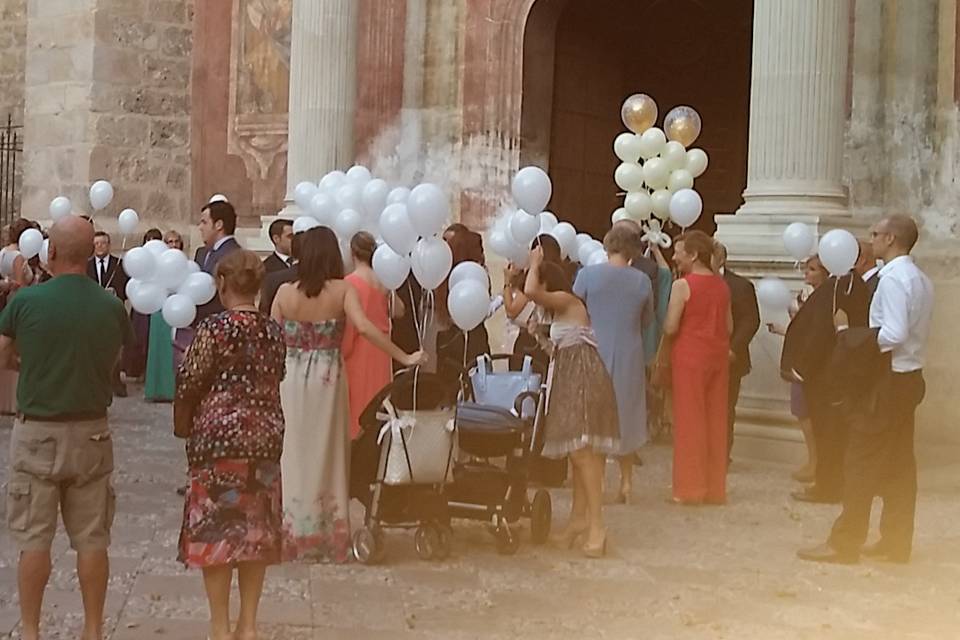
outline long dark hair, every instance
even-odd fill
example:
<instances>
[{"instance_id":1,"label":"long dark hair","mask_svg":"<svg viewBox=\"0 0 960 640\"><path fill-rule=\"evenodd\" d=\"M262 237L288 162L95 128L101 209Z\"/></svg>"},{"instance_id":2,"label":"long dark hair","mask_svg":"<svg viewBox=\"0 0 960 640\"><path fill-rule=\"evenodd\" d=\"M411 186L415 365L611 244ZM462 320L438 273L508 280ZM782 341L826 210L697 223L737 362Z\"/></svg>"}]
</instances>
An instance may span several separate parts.
<instances>
[{"instance_id":1,"label":"long dark hair","mask_svg":"<svg viewBox=\"0 0 960 640\"><path fill-rule=\"evenodd\" d=\"M318 296L323 290L326 284L330 280L342 279L344 277L343 260L336 236L332 230L327 227L319 226L303 232L298 248L298 287L309 299Z\"/></svg>"},{"instance_id":2,"label":"long dark hair","mask_svg":"<svg viewBox=\"0 0 960 640\"><path fill-rule=\"evenodd\" d=\"M540 281L548 292L563 292L575 295L573 291L571 280L565 269L560 264L546 260L540 264L538 274Z\"/></svg>"}]
</instances>

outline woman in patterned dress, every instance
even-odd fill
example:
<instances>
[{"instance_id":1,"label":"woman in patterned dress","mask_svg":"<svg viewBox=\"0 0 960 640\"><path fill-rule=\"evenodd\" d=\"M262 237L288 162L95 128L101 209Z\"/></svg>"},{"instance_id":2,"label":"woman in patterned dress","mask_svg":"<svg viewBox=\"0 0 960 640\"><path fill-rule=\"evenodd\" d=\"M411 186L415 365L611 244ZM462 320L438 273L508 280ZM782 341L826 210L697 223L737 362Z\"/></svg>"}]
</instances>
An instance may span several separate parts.
<instances>
[{"instance_id":1,"label":"woman in patterned dress","mask_svg":"<svg viewBox=\"0 0 960 640\"><path fill-rule=\"evenodd\" d=\"M263 266L253 252L238 250L219 263L216 274L219 296L227 310L202 322L180 368L176 398L178 410L193 408L193 427L187 443L189 476L178 558L188 567L202 569L210 610L212 640L252 640L256 638L256 616L267 565L280 561L282 528L281 465L284 423L280 400L280 383L284 376L285 348L281 328L253 305L263 277ZM229 599L233 567L239 571L240 607L236 636L231 635L229 624Z\"/></svg>"},{"instance_id":2,"label":"woman in patterned dress","mask_svg":"<svg viewBox=\"0 0 960 640\"><path fill-rule=\"evenodd\" d=\"M606 533L602 513L602 496L605 456L618 454L620 450L619 420L613 383L600 356L585 303L573 293L569 277L560 265L543 260L543 250L539 246L532 251L525 287L526 296L552 313L553 321L550 327L552 357L548 379L547 411L544 430L545 442L542 455L559 459L569 454L573 469L573 504L567 526L554 540L571 548L582 537L586 537L581 550L590 558L603 556L606 548Z\"/></svg>"},{"instance_id":3,"label":"woman in patterned dress","mask_svg":"<svg viewBox=\"0 0 960 640\"><path fill-rule=\"evenodd\" d=\"M299 243L298 281L281 285L274 300L271 316L282 324L287 347L286 366L287 375L281 386L282 405L286 422L282 462L283 478L283 554L286 561L302 560L310 562L346 562L349 557L349 411L347 381L341 350L346 321L350 322L360 335L404 366L417 365L423 358L422 352L407 355L368 319L355 289L343 279L343 264L336 236L328 227L317 227L304 232Z\"/></svg>"}]
</instances>

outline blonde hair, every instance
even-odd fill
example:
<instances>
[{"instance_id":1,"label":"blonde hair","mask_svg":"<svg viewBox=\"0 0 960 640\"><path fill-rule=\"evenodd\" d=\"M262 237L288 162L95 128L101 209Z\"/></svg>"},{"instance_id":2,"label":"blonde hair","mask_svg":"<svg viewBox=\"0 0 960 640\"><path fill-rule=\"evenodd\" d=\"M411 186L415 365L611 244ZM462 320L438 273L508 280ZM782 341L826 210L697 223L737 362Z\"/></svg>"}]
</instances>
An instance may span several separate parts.
<instances>
[{"instance_id":1,"label":"blonde hair","mask_svg":"<svg viewBox=\"0 0 960 640\"><path fill-rule=\"evenodd\" d=\"M255 296L260 290L265 270L263 264L254 252L247 250L238 250L229 254L218 263L216 270L216 277L224 279L226 289L236 294L248 296Z\"/></svg>"}]
</instances>

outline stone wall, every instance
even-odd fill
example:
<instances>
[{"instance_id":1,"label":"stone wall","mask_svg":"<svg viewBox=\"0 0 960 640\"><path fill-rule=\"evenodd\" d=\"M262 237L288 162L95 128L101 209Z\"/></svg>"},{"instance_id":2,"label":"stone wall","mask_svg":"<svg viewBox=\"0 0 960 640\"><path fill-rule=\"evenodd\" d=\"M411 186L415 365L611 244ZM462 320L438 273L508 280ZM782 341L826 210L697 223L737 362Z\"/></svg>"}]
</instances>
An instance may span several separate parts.
<instances>
[{"instance_id":1,"label":"stone wall","mask_svg":"<svg viewBox=\"0 0 960 640\"><path fill-rule=\"evenodd\" d=\"M96 215L102 227L111 228L120 209L134 207L145 223L181 227L190 219L190 88L193 0L80 0L67 4L30 0L27 34L27 75L24 210L27 217L44 218L49 200L59 194L69 195L78 209L89 209L86 193L90 183L101 178L110 180L117 191L112 205Z\"/></svg>"},{"instance_id":2,"label":"stone wall","mask_svg":"<svg viewBox=\"0 0 960 640\"><path fill-rule=\"evenodd\" d=\"M0 126L6 125L9 115L14 125L22 125L24 108L24 83L26 52L26 0L0 0ZM22 183L22 163L18 157L15 175L15 198L12 204L12 211L19 211L19 195Z\"/></svg>"}]
</instances>

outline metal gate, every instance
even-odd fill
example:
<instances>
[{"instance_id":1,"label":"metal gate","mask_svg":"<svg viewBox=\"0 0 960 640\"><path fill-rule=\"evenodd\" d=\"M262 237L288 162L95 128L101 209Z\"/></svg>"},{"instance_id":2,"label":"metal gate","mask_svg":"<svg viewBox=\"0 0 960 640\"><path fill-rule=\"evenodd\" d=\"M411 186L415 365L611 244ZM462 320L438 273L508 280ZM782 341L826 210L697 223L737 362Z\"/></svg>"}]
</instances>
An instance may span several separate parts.
<instances>
[{"instance_id":1,"label":"metal gate","mask_svg":"<svg viewBox=\"0 0 960 640\"><path fill-rule=\"evenodd\" d=\"M0 228L5 229L19 214L20 201L18 168L19 156L22 152L22 125L13 125L12 116L8 115L7 121L5 126L0 127Z\"/></svg>"}]
</instances>

